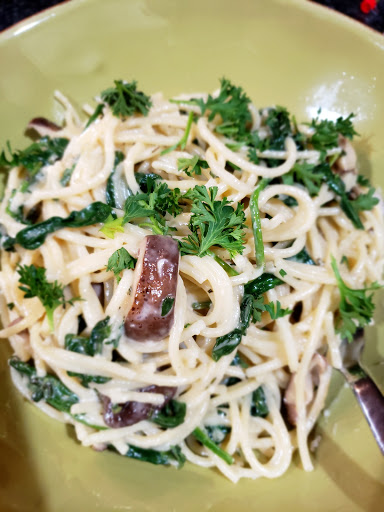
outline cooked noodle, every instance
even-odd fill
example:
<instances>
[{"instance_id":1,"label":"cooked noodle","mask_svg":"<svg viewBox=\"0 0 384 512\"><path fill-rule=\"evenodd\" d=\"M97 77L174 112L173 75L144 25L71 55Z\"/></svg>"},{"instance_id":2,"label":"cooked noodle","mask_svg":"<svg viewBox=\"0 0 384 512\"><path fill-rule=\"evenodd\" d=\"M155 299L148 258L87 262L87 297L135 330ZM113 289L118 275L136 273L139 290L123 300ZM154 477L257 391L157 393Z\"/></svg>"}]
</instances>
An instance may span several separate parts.
<instances>
[{"instance_id":1,"label":"cooked noodle","mask_svg":"<svg viewBox=\"0 0 384 512\"><path fill-rule=\"evenodd\" d=\"M340 336L335 333L334 318L340 295L330 262L332 254L338 263L346 255L350 266L340 267L344 281L353 289L382 279L384 250L382 203L360 214L365 230L355 229L325 183L313 198L304 187L285 184L275 179L289 172L296 162L320 162L320 151L299 149L292 137L285 140L285 151L267 150L259 154L260 164L249 161L246 146L234 150L227 148L228 139L214 131L218 121L203 116L192 126L185 149L162 154L163 150L178 143L185 131L189 111L200 112L195 106L171 103L160 94L153 95L149 114L119 119L106 107L103 115L87 128L63 94L55 93L65 112L65 126L53 135L70 139L62 158L42 169L42 175L29 193L18 193L13 200L13 209L22 204L26 211L41 205L40 221L56 216L64 217L96 201L105 202L106 183L114 165L115 151L123 152L122 177L134 194L140 191L135 172L156 172L172 190L178 188L184 193L197 185L218 186L217 201L227 197L234 208L241 202L245 206L246 227L243 253L235 256L232 263L238 275L230 276L212 256L181 255L173 324L169 336L160 341L137 342L122 333L117 348L104 343L101 355L92 356L65 350L65 335L78 333L78 317L83 317L86 336L97 323L108 316L113 329L119 330L131 305L134 269L124 269L119 283L106 268L110 256L122 246L136 259L141 241L153 232L137 222L128 223L112 239L105 236L98 225L57 230L36 250L27 250L16 244L16 252L2 251L0 271L2 338L8 338L16 355L24 362L33 359L38 375L55 374L79 399L68 413L58 411L42 399L33 403L55 419L72 424L82 445L102 448L112 445L121 455L127 453L127 445L164 452L177 445L190 463L206 467L215 467L234 483L241 478L278 477L286 471L297 448L305 471L313 468L307 439L324 406L332 368L340 367ZM300 317L286 316L272 320L266 310L258 323L251 323L237 350L215 362L210 355L216 340L238 326L244 285L266 272L278 276L284 283L266 292L265 303L279 301L282 308L301 309ZM119 428L105 428L100 393L116 404L132 401L161 406L164 396L141 388L151 385L177 387L176 399L186 404L185 422L173 428L164 428L147 419ZM45 309L37 297L26 299L19 283L18 264L45 267L47 280L66 284L65 296L84 299L55 309L53 333L50 329ZM258 203L265 251L265 268L256 264L249 198L262 177L273 179L260 194ZM7 204L24 177L21 166L11 168L0 209L0 223L11 238L25 227L7 213ZM227 434L220 446L235 459L230 465L191 436L196 427L227 426ZM187 202L177 217L166 216L167 224L176 229L169 234L180 240L189 234L190 207ZM196 155L208 163L200 175L189 176L178 168L178 159ZM291 390L297 417L296 426L288 428L282 400L294 374L295 382ZM269 410L266 417L251 415L252 395L262 386ZM28 378L11 368L13 381L24 397L32 398ZM311 379L312 363L316 354L321 354L326 364L315 387ZM251 106L253 129L269 131L265 124L266 113ZM82 385L78 378L66 372L111 378L107 382ZM290 260L305 248L317 265ZM212 304L208 311L193 310L192 303L209 299ZM68 185L59 183L65 170L75 166ZM94 283L104 284L104 305L99 301ZM248 365L231 365L236 351ZM345 158L356 159L350 142L343 140L348 147ZM231 263L227 250L213 249L223 259ZM297 206L287 206L283 198L294 198ZM340 154L340 147L328 150L328 156ZM75 415L82 415L88 425L76 420ZM275 159L275 167L267 166L269 159ZM237 379L233 385L226 385L229 378ZM239 168L228 168L227 161Z\"/></svg>"}]
</instances>

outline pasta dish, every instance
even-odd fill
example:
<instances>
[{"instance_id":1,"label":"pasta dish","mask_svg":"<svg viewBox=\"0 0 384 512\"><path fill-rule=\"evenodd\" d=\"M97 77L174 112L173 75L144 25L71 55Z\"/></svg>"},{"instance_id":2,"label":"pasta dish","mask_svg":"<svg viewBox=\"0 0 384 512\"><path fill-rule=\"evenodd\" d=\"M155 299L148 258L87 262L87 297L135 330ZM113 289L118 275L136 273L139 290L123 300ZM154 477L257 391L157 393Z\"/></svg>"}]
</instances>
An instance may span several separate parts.
<instances>
[{"instance_id":1,"label":"pasta dish","mask_svg":"<svg viewBox=\"0 0 384 512\"><path fill-rule=\"evenodd\" d=\"M341 367L340 344L345 339L352 341L357 329L373 322L373 291L382 284L384 253L383 205L379 194L359 171L352 140L356 134L352 115L331 120L319 116L301 123L282 106L257 108L242 89L224 78L214 94L184 94L167 101L160 92L148 97L135 83L117 80L97 98L97 108L85 104L86 121L60 92L54 93L64 112L61 126L41 116L31 120L27 128L34 140L26 149L14 151L9 143L0 156L0 165L7 173L0 209L1 239L1 338L8 339L14 352L9 362L12 380L19 391L50 417L72 425L81 444L98 450L111 449L119 454L156 464L181 466L186 462L218 470L234 483L243 478L278 477L287 470L297 449L304 470L312 470L310 434L324 406L332 369Z\"/></svg>"}]
</instances>

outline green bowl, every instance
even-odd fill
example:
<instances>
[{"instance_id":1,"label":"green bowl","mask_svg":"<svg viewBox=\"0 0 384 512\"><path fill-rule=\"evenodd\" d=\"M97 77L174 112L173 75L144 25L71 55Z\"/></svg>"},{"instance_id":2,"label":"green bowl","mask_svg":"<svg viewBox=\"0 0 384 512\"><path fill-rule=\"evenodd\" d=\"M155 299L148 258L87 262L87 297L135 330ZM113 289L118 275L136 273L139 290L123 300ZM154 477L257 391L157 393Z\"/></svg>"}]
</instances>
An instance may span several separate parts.
<instances>
[{"instance_id":1,"label":"green bowl","mask_svg":"<svg viewBox=\"0 0 384 512\"><path fill-rule=\"evenodd\" d=\"M28 144L22 133L28 121L36 115L59 118L51 93L58 88L79 106L119 78L136 79L145 92L162 90L168 97L183 91L211 91L218 87L218 80L222 75L243 86L257 106L285 105L300 119L309 119L321 107L328 115L356 113L356 129L361 135L357 144L361 171L370 175L375 185L384 185L384 38L354 21L304 0L225 0L188 2L180 0L80 0L69 2L27 20L0 34L0 146L9 140L15 148ZM0 508L1 512L14 511L62 512L129 510L136 512L195 511L225 512L294 510L351 512L383 510L384 486L384 460L349 389L344 387L339 377L335 377L329 399L330 416L321 420L317 429L323 440L314 457L315 471L305 474L296 458L288 472L278 480L242 481L235 486L215 472L187 465L181 470L152 466L105 452L97 453L76 443L71 429L50 419L19 397L10 384L6 360L10 353L7 341L0 343L1 356L0 419ZM364 360L379 383L384 384L384 332L382 326L367 329L368 344ZM377 307L377 322L384 317L384 307L382 297Z\"/></svg>"}]
</instances>

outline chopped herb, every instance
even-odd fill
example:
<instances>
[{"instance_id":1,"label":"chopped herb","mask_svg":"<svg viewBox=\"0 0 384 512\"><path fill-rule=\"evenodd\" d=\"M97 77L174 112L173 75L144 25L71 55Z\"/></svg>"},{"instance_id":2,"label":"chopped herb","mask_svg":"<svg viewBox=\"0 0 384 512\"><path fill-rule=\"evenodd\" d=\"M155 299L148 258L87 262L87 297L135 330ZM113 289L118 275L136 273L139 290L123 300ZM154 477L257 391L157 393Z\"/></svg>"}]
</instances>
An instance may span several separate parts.
<instances>
[{"instance_id":1,"label":"chopped herb","mask_svg":"<svg viewBox=\"0 0 384 512\"><path fill-rule=\"evenodd\" d=\"M118 283L121 279L120 274L125 269L134 269L137 261L135 258L134 259L124 247L115 251L108 260L108 263L106 269L108 271L113 271Z\"/></svg>"},{"instance_id":2,"label":"chopped herb","mask_svg":"<svg viewBox=\"0 0 384 512\"><path fill-rule=\"evenodd\" d=\"M20 373L24 375L28 378L28 388L31 392L31 399L36 402L43 400L56 409L62 412L70 413L71 406L79 402L79 398L61 382L58 378L53 375L49 374L43 377L38 377L35 368L31 363L23 362L16 356L13 356L9 361L10 366Z\"/></svg>"},{"instance_id":3,"label":"chopped herb","mask_svg":"<svg viewBox=\"0 0 384 512\"><path fill-rule=\"evenodd\" d=\"M194 254L202 257L207 254L211 247L215 246L219 246L227 250L232 257L242 252L244 247L244 223L245 219L243 207L239 202L236 209L229 205L229 201L225 198L221 201L214 201L218 191L218 187L212 187L208 189L204 186L197 186L185 193L185 197L193 201L191 210L192 214L189 224L189 227L192 233L180 243L181 254Z\"/></svg>"},{"instance_id":4,"label":"chopped herb","mask_svg":"<svg viewBox=\"0 0 384 512\"><path fill-rule=\"evenodd\" d=\"M251 320L255 323L261 320L261 313L266 310L262 295L267 291L282 283L280 279L270 274L265 273L254 280L246 284L244 288L244 295L240 307L240 319L237 328L224 335L218 337L212 351L212 357L216 362L222 357L231 353L235 350L240 343L243 335L245 335Z\"/></svg>"},{"instance_id":5,"label":"chopped herb","mask_svg":"<svg viewBox=\"0 0 384 512\"><path fill-rule=\"evenodd\" d=\"M99 104L98 104L94 112L89 118L85 126L85 128L88 128L103 112L105 104L101 103Z\"/></svg>"},{"instance_id":6,"label":"chopped herb","mask_svg":"<svg viewBox=\"0 0 384 512\"><path fill-rule=\"evenodd\" d=\"M375 306L372 300L373 294L368 295L367 292L376 290L382 287L376 282L367 288L359 289L352 289L348 287L342 279L337 266L335 258L331 256L331 265L336 278L340 294L340 302L335 321L336 333L340 334L342 339L346 338L351 342L358 327L363 327L371 322L374 312Z\"/></svg>"},{"instance_id":7,"label":"chopped herb","mask_svg":"<svg viewBox=\"0 0 384 512\"><path fill-rule=\"evenodd\" d=\"M164 428L174 428L178 426L183 423L185 418L186 412L186 403L171 399L173 400L168 403L160 410L156 410L152 417L151 416L151 421L159 425Z\"/></svg>"},{"instance_id":8,"label":"chopped herb","mask_svg":"<svg viewBox=\"0 0 384 512\"><path fill-rule=\"evenodd\" d=\"M152 105L151 99L141 91L137 90L137 81L128 82L121 80L114 80L115 86L104 90L101 94L101 98L111 109L114 116L123 118L134 115L136 113L140 113L145 116L147 115Z\"/></svg>"},{"instance_id":9,"label":"chopped herb","mask_svg":"<svg viewBox=\"0 0 384 512\"><path fill-rule=\"evenodd\" d=\"M61 159L68 144L69 140L65 138L51 138L46 136L33 143L25 149L12 152L10 145L7 143L7 148L10 154L9 159L6 155L4 149L0 155L0 167L10 168L18 166L22 166L27 172L28 176L21 186L21 192L27 192L29 188L36 180L39 173L44 166L51 165L56 161Z\"/></svg>"},{"instance_id":10,"label":"chopped herb","mask_svg":"<svg viewBox=\"0 0 384 512\"><path fill-rule=\"evenodd\" d=\"M279 272L279 275L280 273L281 277L285 277L286 274L287 276L287 272L283 269L282 268Z\"/></svg>"},{"instance_id":11,"label":"chopped herb","mask_svg":"<svg viewBox=\"0 0 384 512\"><path fill-rule=\"evenodd\" d=\"M162 302L161 312L161 316L164 317L165 316L171 311L174 304L175 298L171 296L168 296L164 298Z\"/></svg>"},{"instance_id":12,"label":"chopped herb","mask_svg":"<svg viewBox=\"0 0 384 512\"><path fill-rule=\"evenodd\" d=\"M255 279L247 283L244 288L244 293L253 295L254 297L258 297L270 290L283 283L283 281L277 277L272 274L267 273L263 273L262 275Z\"/></svg>"},{"instance_id":13,"label":"chopped herb","mask_svg":"<svg viewBox=\"0 0 384 512\"><path fill-rule=\"evenodd\" d=\"M142 461L148 462L157 465L172 465L176 462L178 469L182 468L186 460L186 458L182 452L179 446L175 446L171 447L169 451L159 451L152 449L146 449L138 447L129 444L129 448L125 455L127 457L133 458Z\"/></svg>"},{"instance_id":14,"label":"chopped herb","mask_svg":"<svg viewBox=\"0 0 384 512\"><path fill-rule=\"evenodd\" d=\"M348 258L344 255L343 255L340 261L341 264L345 264L349 270L350 267Z\"/></svg>"},{"instance_id":15,"label":"chopped herb","mask_svg":"<svg viewBox=\"0 0 384 512\"><path fill-rule=\"evenodd\" d=\"M338 146L338 139L339 133L352 141L353 135L358 135L353 126L352 120L355 116L352 112L347 118L339 117L335 122L327 119L323 120L316 118L311 121L310 125L315 131L310 140L310 142L316 150L324 153L328 150Z\"/></svg>"},{"instance_id":16,"label":"chopped herb","mask_svg":"<svg viewBox=\"0 0 384 512\"><path fill-rule=\"evenodd\" d=\"M270 302L269 304L265 304L265 308L268 312L273 320L275 320L284 316L288 315L292 313L292 310L288 309L283 309L282 310L280 301L275 302L277 303Z\"/></svg>"},{"instance_id":17,"label":"chopped herb","mask_svg":"<svg viewBox=\"0 0 384 512\"><path fill-rule=\"evenodd\" d=\"M23 229L17 233L15 240L19 244L26 249L32 250L36 249L42 245L49 234L66 227L82 227L92 225L100 222L104 222L111 213L111 207L101 202L94 202L83 209L78 211L72 211L69 216L65 218L59 217L52 217L44 221Z\"/></svg>"},{"instance_id":18,"label":"chopped herb","mask_svg":"<svg viewBox=\"0 0 384 512\"><path fill-rule=\"evenodd\" d=\"M7 302L7 306L9 310L13 310L15 306L16 305L12 302L8 303Z\"/></svg>"},{"instance_id":19,"label":"chopped herb","mask_svg":"<svg viewBox=\"0 0 384 512\"><path fill-rule=\"evenodd\" d=\"M256 187L251 197L250 206L251 215L254 238L255 252L256 264L260 267L264 265L264 248L261 224L260 214L258 206L258 201L260 193L266 186L270 181L266 179L261 179L260 183Z\"/></svg>"},{"instance_id":20,"label":"chopped herb","mask_svg":"<svg viewBox=\"0 0 384 512\"><path fill-rule=\"evenodd\" d=\"M68 371L68 375L79 379L81 383L81 385L87 388L89 387L89 383L103 384L111 380L109 377L100 376L96 375L92 375L84 374Z\"/></svg>"},{"instance_id":21,"label":"chopped herb","mask_svg":"<svg viewBox=\"0 0 384 512\"><path fill-rule=\"evenodd\" d=\"M153 186L153 182L157 180L162 180L161 176L157 174L153 173L146 173L136 172L135 175L136 182L137 182L142 192L147 193L148 191L148 185L149 183L151 188Z\"/></svg>"},{"instance_id":22,"label":"chopped herb","mask_svg":"<svg viewBox=\"0 0 384 512\"><path fill-rule=\"evenodd\" d=\"M234 463L233 457L228 453L222 449L213 441L209 437L203 430L198 427L194 429L193 434L196 439L214 453L221 458L228 464L230 465Z\"/></svg>"},{"instance_id":23,"label":"chopped herb","mask_svg":"<svg viewBox=\"0 0 384 512\"><path fill-rule=\"evenodd\" d=\"M122 173L118 171L118 167L120 163L124 160L124 155L120 150L115 152L114 166L108 178L106 185L106 203L112 207L122 209L125 201L132 193L131 189L127 185L125 178Z\"/></svg>"},{"instance_id":24,"label":"chopped herb","mask_svg":"<svg viewBox=\"0 0 384 512\"><path fill-rule=\"evenodd\" d=\"M38 297L40 300L46 311L49 324L51 331L54 331L53 314L55 309L61 305L64 307L68 304L73 305L73 301L80 300L78 297L68 300L65 299L64 294L64 286L59 283L55 280L54 282L48 282L46 278L46 269L42 267L37 267L34 265L26 266L18 265L17 270L20 276L19 283L24 286L19 286L19 289L25 292L24 298L29 298Z\"/></svg>"},{"instance_id":25,"label":"chopped herb","mask_svg":"<svg viewBox=\"0 0 384 512\"><path fill-rule=\"evenodd\" d=\"M195 310L202 310L209 309L212 303L210 300L208 300L206 301L196 302L192 303L192 309Z\"/></svg>"},{"instance_id":26,"label":"chopped herb","mask_svg":"<svg viewBox=\"0 0 384 512\"><path fill-rule=\"evenodd\" d=\"M252 394L252 399L251 408L250 412L252 416L257 417L261 417L265 418L269 413L266 397L262 386L259 386Z\"/></svg>"},{"instance_id":27,"label":"chopped herb","mask_svg":"<svg viewBox=\"0 0 384 512\"><path fill-rule=\"evenodd\" d=\"M205 426L205 429L210 440L214 442L216 444L221 444L229 433L231 432L231 427L226 426L222 425L216 425L212 426Z\"/></svg>"},{"instance_id":28,"label":"chopped herb","mask_svg":"<svg viewBox=\"0 0 384 512\"><path fill-rule=\"evenodd\" d=\"M166 154L175 150L176 150L179 146L180 150L184 150L186 146L193 121L194 117L193 112L189 112L187 123L186 127L185 132L182 138L174 145L164 150L159 154L163 155Z\"/></svg>"},{"instance_id":29,"label":"chopped herb","mask_svg":"<svg viewBox=\"0 0 384 512\"><path fill-rule=\"evenodd\" d=\"M315 196L319 193L321 185L323 181L323 177L320 173L316 172L317 165L311 164L305 162L300 163L295 163L295 164L290 171L282 176L282 180L284 184L290 185L299 184L303 185L308 191L311 196Z\"/></svg>"},{"instance_id":30,"label":"chopped herb","mask_svg":"<svg viewBox=\"0 0 384 512\"><path fill-rule=\"evenodd\" d=\"M63 187L67 186L70 182L73 172L76 166L76 164L75 164L71 166L73 167L66 168L64 171L60 180L60 182Z\"/></svg>"},{"instance_id":31,"label":"chopped herb","mask_svg":"<svg viewBox=\"0 0 384 512\"><path fill-rule=\"evenodd\" d=\"M185 172L188 176L192 177L193 174L198 175L202 175L202 169L206 169L210 167L205 160L200 159L196 154L193 158L179 158L177 161L178 166L178 170Z\"/></svg>"},{"instance_id":32,"label":"chopped herb","mask_svg":"<svg viewBox=\"0 0 384 512\"><path fill-rule=\"evenodd\" d=\"M67 334L65 337L65 349L74 352L85 355L92 356L102 353L103 344L112 344L114 348L117 348L120 336L111 340L112 328L109 323L110 319L108 316L106 318L98 322L93 328L89 337L80 336L73 334Z\"/></svg>"}]
</instances>

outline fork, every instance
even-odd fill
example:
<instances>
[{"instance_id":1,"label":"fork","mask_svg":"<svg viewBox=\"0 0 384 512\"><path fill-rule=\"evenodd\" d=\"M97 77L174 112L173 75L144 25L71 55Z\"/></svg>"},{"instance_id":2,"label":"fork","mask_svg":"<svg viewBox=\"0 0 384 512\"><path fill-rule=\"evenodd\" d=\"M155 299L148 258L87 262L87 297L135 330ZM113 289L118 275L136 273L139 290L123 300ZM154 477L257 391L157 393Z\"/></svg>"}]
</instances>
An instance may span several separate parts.
<instances>
[{"instance_id":1,"label":"fork","mask_svg":"<svg viewBox=\"0 0 384 512\"><path fill-rule=\"evenodd\" d=\"M364 329L360 328L355 333L353 341L343 340L341 347L341 354L344 366L340 369L354 393L383 455L384 455L384 397L372 379L366 373L362 368L360 364L360 358L365 344Z\"/></svg>"}]
</instances>

